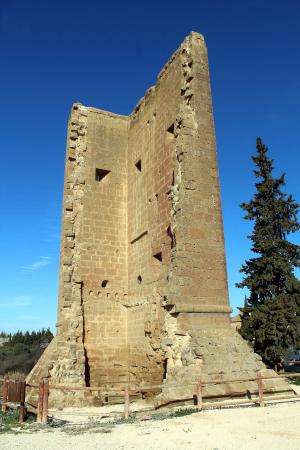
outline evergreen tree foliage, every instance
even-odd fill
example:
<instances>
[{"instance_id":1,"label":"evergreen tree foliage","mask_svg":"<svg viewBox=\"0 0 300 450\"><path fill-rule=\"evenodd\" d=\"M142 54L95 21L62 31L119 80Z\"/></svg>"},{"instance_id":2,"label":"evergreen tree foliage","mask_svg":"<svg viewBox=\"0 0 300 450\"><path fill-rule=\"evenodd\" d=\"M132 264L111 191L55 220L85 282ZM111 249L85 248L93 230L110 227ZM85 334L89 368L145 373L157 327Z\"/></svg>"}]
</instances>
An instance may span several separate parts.
<instances>
[{"instance_id":1,"label":"evergreen tree foliage","mask_svg":"<svg viewBox=\"0 0 300 450\"><path fill-rule=\"evenodd\" d=\"M261 355L264 362L272 368L282 366L286 351L291 346L300 347L300 283L294 274L294 268L300 267L300 246L288 241L288 235L299 230L300 226L297 217L299 206L290 195L285 194L281 188L286 185L284 175L278 178L272 177L273 161L267 155L268 149L263 143L261 139L257 137L256 144L257 154L252 158L256 168L253 173L258 180L254 197L249 203L244 203L240 206L246 213L245 219L254 222L253 233L248 237L252 242L251 249L255 256L245 262L240 270L244 275L243 281L235 285L241 288L248 287L249 295L245 301L245 307L241 308L242 316L241 335L253 345L254 351Z\"/></svg>"},{"instance_id":2,"label":"evergreen tree foliage","mask_svg":"<svg viewBox=\"0 0 300 450\"><path fill-rule=\"evenodd\" d=\"M28 374L42 354L44 350L54 337L49 327L45 330L43 327L41 330L35 331L28 331L24 332L20 330L12 334L8 334L4 332L0 332L0 337L8 337L8 341L3 343L0 347L0 378L8 372L20 372L24 374Z\"/></svg>"},{"instance_id":3,"label":"evergreen tree foliage","mask_svg":"<svg viewBox=\"0 0 300 450\"><path fill-rule=\"evenodd\" d=\"M45 341L50 343L53 338L53 335L49 327L45 330L43 327L41 330L28 332L30 331L24 332L19 330L15 333L7 335L5 332L1 332L0 335L4 337L8 336L9 340L6 346L9 345L21 344L30 345L35 344L39 344Z\"/></svg>"}]
</instances>

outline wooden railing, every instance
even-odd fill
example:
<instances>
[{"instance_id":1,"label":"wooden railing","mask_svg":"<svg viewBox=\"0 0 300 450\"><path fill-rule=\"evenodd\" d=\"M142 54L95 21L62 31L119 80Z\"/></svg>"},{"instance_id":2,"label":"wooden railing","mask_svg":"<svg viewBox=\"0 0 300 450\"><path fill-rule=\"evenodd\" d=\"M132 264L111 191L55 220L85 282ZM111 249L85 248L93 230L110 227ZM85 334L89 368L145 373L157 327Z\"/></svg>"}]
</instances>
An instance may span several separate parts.
<instances>
[{"instance_id":1,"label":"wooden railing","mask_svg":"<svg viewBox=\"0 0 300 450\"><path fill-rule=\"evenodd\" d=\"M190 398L196 398L196 407L199 411L208 407L237 406L242 404L257 403L262 407L264 406L266 401L290 399L292 397L285 395L281 396L277 395L271 399L265 396L266 392L262 381L281 378L287 379L300 377L300 373L287 373L274 376L263 376L258 371L256 378L246 378L226 380L204 380L200 379L197 384L184 384L184 387L191 386L191 394ZM75 391L84 391L88 392L99 391L105 392L105 394L112 393L124 396L124 418L128 419L130 412L130 395L139 392L145 392L166 387L182 387L177 384L163 384L140 386L122 382L114 382L106 383L101 386L90 387L82 386L69 386L57 384L50 384L47 379L40 381L38 385L22 382L15 382L7 379L1 380L2 384L2 413L6 413L8 403L20 403L19 414L20 422L24 421L25 401L25 392L27 387L38 390L38 399L36 411L37 423L46 423L48 416L48 401L50 390ZM203 387L211 385L236 383L239 382L256 382L258 398L256 399L247 398L224 403L213 403L203 402L204 397L207 399L211 397L203 395ZM120 386L117 388L107 388L107 384ZM292 399L300 399L300 395L294 395ZM234 396L235 392L229 394L229 396ZM241 391L235 394L241 395Z\"/></svg>"},{"instance_id":2,"label":"wooden railing","mask_svg":"<svg viewBox=\"0 0 300 450\"><path fill-rule=\"evenodd\" d=\"M2 392L2 407L1 409L3 414L5 414L7 410L7 402L15 403L19 403L19 422L21 423L24 421L25 409L26 381L14 381L6 379L0 381L3 381Z\"/></svg>"}]
</instances>

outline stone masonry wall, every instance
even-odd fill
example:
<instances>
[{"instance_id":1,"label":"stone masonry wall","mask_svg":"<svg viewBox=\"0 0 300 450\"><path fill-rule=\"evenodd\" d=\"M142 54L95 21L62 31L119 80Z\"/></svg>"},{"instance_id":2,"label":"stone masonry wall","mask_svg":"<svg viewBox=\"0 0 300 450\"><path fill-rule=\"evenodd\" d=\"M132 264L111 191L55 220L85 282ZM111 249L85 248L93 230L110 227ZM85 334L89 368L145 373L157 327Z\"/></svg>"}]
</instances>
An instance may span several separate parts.
<instances>
[{"instance_id":1,"label":"stone masonry wall","mask_svg":"<svg viewBox=\"0 0 300 450\"><path fill-rule=\"evenodd\" d=\"M127 373L126 358L126 311L122 303L128 294L127 269L127 134L128 122L127 118L103 112L89 107L88 119L85 191L83 202L82 220L80 241L81 245L81 256L78 270L81 275L83 290L84 328L84 345L86 353L86 382L92 385L96 385L110 379L117 379Z\"/></svg>"},{"instance_id":2,"label":"stone masonry wall","mask_svg":"<svg viewBox=\"0 0 300 450\"><path fill-rule=\"evenodd\" d=\"M174 130L174 144L176 156L175 181L171 194L173 209L172 231L175 236L176 244L173 251L171 268L173 279L173 291L169 302L174 304L173 312L190 313L199 313L199 320L204 313L204 326L209 326L212 318L215 327L219 324L228 324L228 295L223 230L215 138L206 47L202 36L193 34L181 45L180 54L182 69L181 99L179 111L176 118ZM213 312L213 317L208 316Z\"/></svg>"},{"instance_id":3,"label":"stone masonry wall","mask_svg":"<svg viewBox=\"0 0 300 450\"><path fill-rule=\"evenodd\" d=\"M168 194L174 178L174 153L170 144L172 139L168 130L173 126L178 110L178 105L180 98L181 74L180 62L175 60L166 69L154 88L149 89L146 95L138 104L131 116L129 131L128 160L128 229L129 297L130 305L140 304L140 306L128 307L128 340L130 348L130 377L140 383L160 383L164 376L165 368L165 360L161 342L164 337L162 330L165 322L165 311L161 304L168 281L168 269L170 262L172 239L170 232L170 217L171 203Z\"/></svg>"},{"instance_id":4,"label":"stone masonry wall","mask_svg":"<svg viewBox=\"0 0 300 450\"><path fill-rule=\"evenodd\" d=\"M47 376L52 382L72 385L101 386L129 382L133 386L165 383L165 387L155 401L157 406L189 395L202 373L206 377L255 376L255 371L265 367L230 326L224 239L207 52L203 36L192 32L174 54L158 76L155 87L150 87L129 118L75 103L72 109L68 129L64 195L57 335L29 376L31 382ZM92 397L72 392L66 398L57 392L51 394L50 404L81 404L93 401ZM218 395L230 393L230 386L225 393L219 387Z\"/></svg>"}]
</instances>

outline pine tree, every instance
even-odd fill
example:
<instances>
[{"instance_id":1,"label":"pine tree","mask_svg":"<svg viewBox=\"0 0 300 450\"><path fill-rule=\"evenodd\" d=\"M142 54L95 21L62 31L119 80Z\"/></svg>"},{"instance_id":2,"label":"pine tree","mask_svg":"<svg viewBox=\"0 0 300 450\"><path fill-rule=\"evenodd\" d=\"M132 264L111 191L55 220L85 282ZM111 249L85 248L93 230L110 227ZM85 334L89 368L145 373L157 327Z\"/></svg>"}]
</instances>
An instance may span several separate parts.
<instances>
[{"instance_id":1,"label":"pine tree","mask_svg":"<svg viewBox=\"0 0 300 450\"><path fill-rule=\"evenodd\" d=\"M254 171L255 177L260 180L255 184L256 190L254 197L249 203L242 203L241 208L246 211L245 219L254 222L253 233L248 237L252 242L251 251L258 256L248 259L240 270L244 275L243 281L235 285L241 288L248 287L249 295L246 299L244 308L241 308L242 316L241 335L253 345L254 349L268 366L275 368L282 366L286 351L291 346L300 347L300 283L294 274L294 267L300 267L300 247L286 239L288 235L299 230L300 226L297 219L299 207L290 194L288 197L281 189L285 184L285 175L275 179L272 175L273 161L267 157L268 148L263 144L261 139L257 137L256 144L257 154L252 159L256 167Z\"/></svg>"}]
</instances>

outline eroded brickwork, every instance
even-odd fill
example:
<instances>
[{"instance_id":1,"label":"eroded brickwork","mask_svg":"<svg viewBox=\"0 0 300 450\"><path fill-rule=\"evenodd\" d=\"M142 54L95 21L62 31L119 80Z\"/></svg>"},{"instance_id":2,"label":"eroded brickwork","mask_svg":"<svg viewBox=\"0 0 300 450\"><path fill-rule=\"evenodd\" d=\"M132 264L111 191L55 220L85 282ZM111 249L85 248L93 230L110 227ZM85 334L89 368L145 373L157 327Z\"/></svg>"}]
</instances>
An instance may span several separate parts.
<instances>
[{"instance_id":1,"label":"eroded brickwork","mask_svg":"<svg viewBox=\"0 0 300 450\"><path fill-rule=\"evenodd\" d=\"M159 74L155 87L150 88L129 118L78 104L73 105L69 121L64 193L58 321L58 334L28 378L33 381L46 375L53 382L71 385L101 386L129 382L138 386L165 382L166 388L155 400L157 405L186 396L185 388L169 389L169 383L195 383L203 372L207 377L252 375L263 366L236 332L230 328L228 294L220 194L207 54L204 38L199 33L191 33ZM70 394L62 403L75 404L94 400L79 394ZM59 395L52 394L52 404L59 404Z\"/></svg>"}]
</instances>

